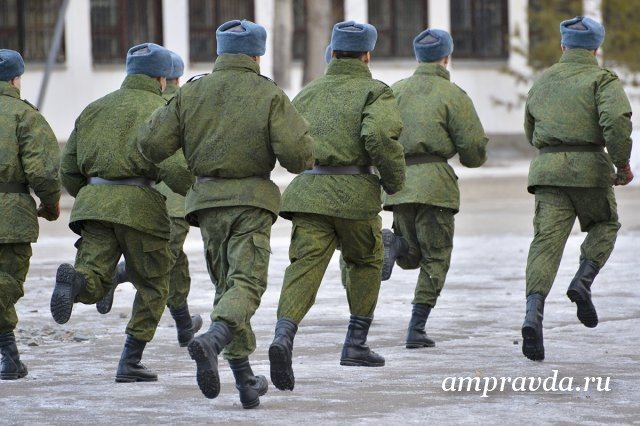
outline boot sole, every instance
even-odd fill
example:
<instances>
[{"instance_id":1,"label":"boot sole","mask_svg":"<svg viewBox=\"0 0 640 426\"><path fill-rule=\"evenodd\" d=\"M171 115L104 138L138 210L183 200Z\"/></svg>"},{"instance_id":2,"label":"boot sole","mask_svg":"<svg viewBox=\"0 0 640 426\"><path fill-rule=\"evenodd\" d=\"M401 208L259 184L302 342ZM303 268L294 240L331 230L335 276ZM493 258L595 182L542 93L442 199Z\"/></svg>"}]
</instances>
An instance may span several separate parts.
<instances>
[{"instance_id":1,"label":"boot sole","mask_svg":"<svg viewBox=\"0 0 640 426\"><path fill-rule=\"evenodd\" d=\"M191 358L196 361L197 371L197 382L201 391L206 398L213 399L219 395L220 389L220 382L217 369L214 369L208 355L206 350L200 342L196 340L193 340L188 346L188 350Z\"/></svg>"},{"instance_id":2,"label":"boot sole","mask_svg":"<svg viewBox=\"0 0 640 426\"><path fill-rule=\"evenodd\" d=\"M277 345L271 345L269 349L270 371L271 382L280 390L294 390L295 380L291 364L291 360L289 356L287 356L287 350Z\"/></svg>"},{"instance_id":3,"label":"boot sole","mask_svg":"<svg viewBox=\"0 0 640 426\"><path fill-rule=\"evenodd\" d=\"M101 314L106 314L110 312L111 311L114 298L114 289L111 289L101 300L96 303L96 307L97 311Z\"/></svg>"},{"instance_id":4,"label":"boot sole","mask_svg":"<svg viewBox=\"0 0 640 426\"><path fill-rule=\"evenodd\" d=\"M592 302L586 300L575 290L568 290L567 295L571 302L575 303L577 307L577 317L582 324L589 328L595 328L598 324L598 318L597 313L594 306Z\"/></svg>"},{"instance_id":5,"label":"boot sole","mask_svg":"<svg viewBox=\"0 0 640 426\"><path fill-rule=\"evenodd\" d=\"M406 348L409 349L415 349L429 347L436 347L435 343L415 342L406 342Z\"/></svg>"},{"instance_id":6,"label":"boot sole","mask_svg":"<svg viewBox=\"0 0 640 426\"><path fill-rule=\"evenodd\" d=\"M5 373L0 375L0 380L15 380L23 378L27 376L29 372L26 372L22 373Z\"/></svg>"},{"instance_id":7,"label":"boot sole","mask_svg":"<svg viewBox=\"0 0 640 426\"><path fill-rule=\"evenodd\" d=\"M50 304L50 309L54 320L59 324L65 324L70 318L73 306L73 296L72 292L73 288L73 279L75 274L75 270L71 264L63 264L59 266L56 275L56 282Z\"/></svg>"},{"instance_id":8,"label":"boot sole","mask_svg":"<svg viewBox=\"0 0 640 426\"><path fill-rule=\"evenodd\" d=\"M378 362L372 362L354 359L342 359L341 358L340 365L345 366L353 366L374 367L381 367L385 365L384 361L380 363Z\"/></svg>"},{"instance_id":9,"label":"boot sole","mask_svg":"<svg viewBox=\"0 0 640 426\"><path fill-rule=\"evenodd\" d=\"M540 349L538 346L538 336L534 328L526 326L522 328L522 335L523 339L522 350L524 356L529 359L533 361L540 361L544 360L544 348Z\"/></svg>"},{"instance_id":10,"label":"boot sole","mask_svg":"<svg viewBox=\"0 0 640 426\"><path fill-rule=\"evenodd\" d=\"M123 383L144 382L154 382L158 380L157 377L151 378L145 378L134 376L116 376L115 381L115 382L119 383Z\"/></svg>"}]
</instances>

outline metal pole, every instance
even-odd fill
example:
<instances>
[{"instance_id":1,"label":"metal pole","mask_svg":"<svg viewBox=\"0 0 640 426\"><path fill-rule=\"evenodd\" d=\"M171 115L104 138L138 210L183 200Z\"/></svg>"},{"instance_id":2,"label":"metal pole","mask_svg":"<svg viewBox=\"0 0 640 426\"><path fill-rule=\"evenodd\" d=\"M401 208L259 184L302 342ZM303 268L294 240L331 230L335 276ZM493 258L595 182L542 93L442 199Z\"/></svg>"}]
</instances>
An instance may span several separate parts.
<instances>
[{"instance_id":1,"label":"metal pole","mask_svg":"<svg viewBox=\"0 0 640 426\"><path fill-rule=\"evenodd\" d=\"M60 47L64 26L64 20L69 0L63 0L59 10L58 16L54 32L51 46L48 55L37 103L37 108L41 109L43 105L51 72Z\"/></svg>"}]
</instances>

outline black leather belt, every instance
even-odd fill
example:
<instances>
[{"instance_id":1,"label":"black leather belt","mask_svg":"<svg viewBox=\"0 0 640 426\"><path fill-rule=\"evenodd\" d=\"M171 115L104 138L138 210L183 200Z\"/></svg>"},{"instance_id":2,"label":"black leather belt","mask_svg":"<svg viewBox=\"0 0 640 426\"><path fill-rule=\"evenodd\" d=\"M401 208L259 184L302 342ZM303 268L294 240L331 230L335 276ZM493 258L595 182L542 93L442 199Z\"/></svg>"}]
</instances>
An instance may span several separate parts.
<instances>
[{"instance_id":1,"label":"black leather belt","mask_svg":"<svg viewBox=\"0 0 640 426\"><path fill-rule=\"evenodd\" d=\"M27 185L26 184L18 183L0 183L0 193L24 193L29 194L29 190Z\"/></svg>"},{"instance_id":2,"label":"black leather belt","mask_svg":"<svg viewBox=\"0 0 640 426\"><path fill-rule=\"evenodd\" d=\"M199 183L213 181L223 181L233 179L244 179L242 178L228 178L224 177L202 176L197 176L196 178L196 182ZM254 176L250 176L244 178L254 177L261 178L265 180L270 180L271 176L270 173L268 173L264 175Z\"/></svg>"},{"instance_id":3,"label":"black leather belt","mask_svg":"<svg viewBox=\"0 0 640 426\"><path fill-rule=\"evenodd\" d=\"M446 158L437 155L431 154L419 154L415 155L405 156L405 161L407 166L419 164L432 163L442 162L446 163L447 162Z\"/></svg>"},{"instance_id":4,"label":"black leather belt","mask_svg":"<svg viewBox=\"0 0 640 426\"><path fill-rule=\"evenodd\" d=\"M139 177L135 178L131 178L111 180L105 179L98 177L89 177L88 180L88 184L93 185L125 185L132 186L149 187L156 183L152 180L151 179Z\"/></svg>"},{"instance_id":5,"label":"black leather belt","mask_svg":"<svg viewBox=\"0 0 640 426\"><path fill-rule=\"evenodd\" d=\"M596 145L558 145L554 146L549 146L543 147L538 150L540 155L549 153L568 152L604 152L604 147Z\"/></svg>"},{"instance_id":6,"label":"black leather belt","mask_svg":"<svg viewBox=\"0 0 640 426\"><path fill-rule=\"evenodd\" d=\"M377 173L377 169L373 166L321 166L315 165L312 170L307 170L303 171L303 174L321 175L351 175L370 174L374 175Z\"/></svg>"}]
</instances>

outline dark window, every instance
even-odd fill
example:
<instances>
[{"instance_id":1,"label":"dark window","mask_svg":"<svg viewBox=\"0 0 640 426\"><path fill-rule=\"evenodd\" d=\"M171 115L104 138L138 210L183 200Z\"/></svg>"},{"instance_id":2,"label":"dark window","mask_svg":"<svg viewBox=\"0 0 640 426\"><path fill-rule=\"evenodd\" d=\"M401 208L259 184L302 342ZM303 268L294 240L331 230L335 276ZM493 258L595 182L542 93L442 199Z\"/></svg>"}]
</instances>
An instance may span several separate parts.
<instances>
[{"instance_id":1,"label":"dark window","mask_svg":"<svg viewBox=\"0 0 640 426\"><path fill-rule=\"evenodd\" d=\"M454 43L454 57L459 58L484 59L500 59L508 57L509 37L508 30L508 0L451 0L450 6L451 24L451 32Z\"/></svg>"},{"instance_id":2,"label":"dark window","mask_svg":"<svg viewBox=\"0 0 640 426\"><path fill-rule=\"evenodd\" d=\"M559 30L559 25L562 21L582 14L582 0L529 0L528 5L529 40L529 65L535 69L541 69L546 68L557 62L561 54L560 44L561 38Z\"/></svg>"},{"instance_id":3,"label":"dark window","mask_svg":"<svg viewBox=\"0 0 640 426\"><path fill-rule=\"evenodd\" d=\"M414 57L413 40L419 33L428 27L428 0L368 0L368 12L369 22L376 27L378 35L375 49L373 53L374 57Z\"/></svg>"},{"instance_id":4,"label":"dark window","mask_svg":"<svg viewBox=\"0 0 640 426\"><path fill-rule=\"evenodd\" d=\"M127 52L130 47L144 42L163 43L162 30L162 0L91 0L91 30L93 59L95 63L120 63L125 61Z\"/></svg>"},{"instance_id":5,"label":"dark window","mask_svg":"<svg viewBox=\"0 0 640 426\"><path fill-rule=\"evenodd\" d=\"M25 61L43 61L47 58L52 41L54 31L62 0L1 0L0 5L0 47L20 51ZM63 37L56 61L65 62L65 46Z\"/></svg>"},{"instance_id":6,"label":"dark window","mask_svg":"<svg viewBox=\"0 0 640 426\"><path fill-rule=\"evenodd\" d=\"M303 59L305 49L307 32L306 29L306 0L293 0L293 17L294 21L293 44L293 59ZM344 0L329 0L333 3L331 7L333 14L331 18L332 25L336 23L344 21Z\"/></svg>"},{"instance_id":7,"label":"dark window","mask_svg":"<svg viewBox=\"0 0 640 426\"><path fill-rule=\"evenodd\" d=\"M216 34L216 30L221 24L234 19L255 21L254 16L254 0L189 0L189 28L190 60L193 62L211 62L217 57Z\"/></svg>"},{"instance_id":8,"label":"dark window","mask_svg":"<svg viewBox=\"0 0 640 426\"><path fill-rule=\"evenodd\" d=\"M634 72L640 71L640 59L637 48L640 43L640 30L638 26L638 21L640 18L640 10L636 2L625 0L602 0L603 12L603 22L606 29L606 34L603 46L603 57L606 66L615 65L625 67Z\"/></svg>"}]
</instances>

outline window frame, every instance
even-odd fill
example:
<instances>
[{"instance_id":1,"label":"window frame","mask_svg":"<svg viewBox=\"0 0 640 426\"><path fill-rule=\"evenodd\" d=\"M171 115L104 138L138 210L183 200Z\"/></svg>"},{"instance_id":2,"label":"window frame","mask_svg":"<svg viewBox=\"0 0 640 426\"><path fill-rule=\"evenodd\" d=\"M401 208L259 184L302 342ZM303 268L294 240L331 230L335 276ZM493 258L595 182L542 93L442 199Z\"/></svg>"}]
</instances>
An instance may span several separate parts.
<instances>
[{"instance_id":1,"label":"window frame","mask_svg":"<svg viewBox=\"0 0 640 426\"><path fill-rule=\"evenodd\" d=\"M454 55L456 59L480 61L485 61L508 60L510 52L509 4L509 0L492 0L500 3L499 6L501 10L500 35L502 42L500 52L496 53L489 52L485 53L479 52L478 46L485 42L483 36L482 27L478 25L480 18L477 17L479 8L484 7L487 0L482 2L471 0L450 0L450 23L451 33L454 43ZM470 20L470 24L469 28L456 28L455 19L460 4L456 4L458 1L467 3L471 10L469 10ZM462 37L471 41L471 47L470 51L461 50L462 44L455 42ZM487 31L491 29L487 27ZM463 32L462 36L459 32ZM464 8L465 5L459 8Z\"/></svg>"},{"instance_id":2,"label":"window frame","mask_svg":"<svg viewBox=\"0 0 640 426\"><path fill-rule=\"evenodd\" d=\"M161 45L163 44L163 13L162 0L145 0L147 5L151 5L151 10L147 10L147 15L152 14L153 25L156 29L155 34L150 34L142 40L137 40L129 41L130 32L130 26L135 25L132 20L127 8L133 4L126 0L113 0L115 5L115 12L117 16L115 26L111 28L102 28L94 22L93 17L94 0L90 0L90 28L92 60L94 65L101 65L120 64L125 62L128 49L137 44L145 42L152 42ZM116 38L117 46L114 52L108 52L110 56L96 55L96 42L99 36L104 36ZM151 33L153 28L148 31Z\"/></svg>"},{"instance_id":3,"label":"window frame","mask_svg":"<svg viewBox=\"0 0 640 426\"><path fill-rule=\"evenodd\" d=\"M414 58L413 48L410 54L404 55L393 54L397 52L400 38L399 34L403 29L402 25L398 25L398 3L403 0L383 0L390 5L389 27L385 27L378 23L376 19L372 19L370 3L371 0L367 0L368 12L368 21L377 28L378 36L378 41L389 34L390 53L384 52L378 49L373 52L376 59L409 59ZM429 28L429 0L418 0L422 2L421 12L422 14L421 21L422 23L420 31ZM414 32L411 35L411 40L420 33ZM378 44L375 46L378 48Z\"/></svg>"},{"instance_id":4,"label":"window frame","mask_svg":"<svg viewBox=\"0 0 640 426\"><path fill-rule=\"evenodd\" d=\"M50 1L59 3L53 7L51 13L55 16L49 17L52 23L43 27L42 22L47 20L40 20L40 25L37 26L34 31L29 32L27 28L27 15L28 3L31 1L36 5L42 5L41 0L16 0L12 5L6 5L7 8L11 7L15 7L15 25L9 27L2 25L0 29L0 38L3 48L11 49L20 52L24 60L28 62L42 63L46 62L48 57L62 0L50 0ZM28 50L28 37L37 37L42 34L42 40L40 40L45 47L41 55L35 55ZM63 32L59 50L55 60L56 64L62 64L66 62L65 30L63 26ZM10 42L12 37L15 36L15 42ZM66 21L64 25L66 28Z\"/></svg>"}]
</instances>

